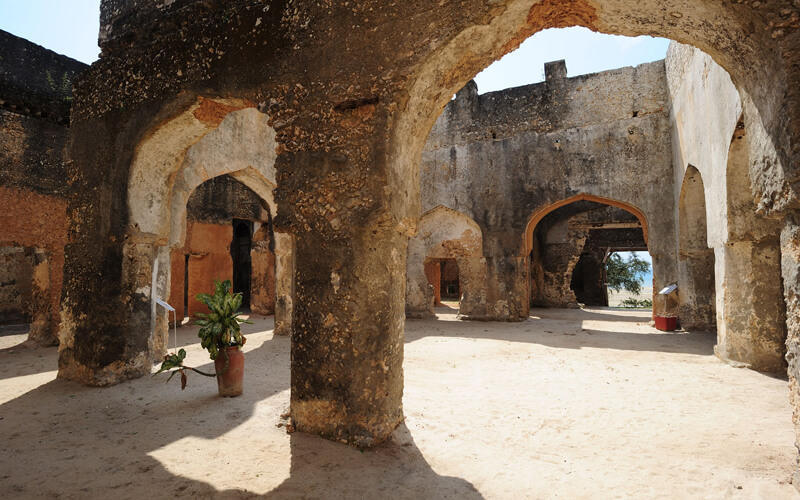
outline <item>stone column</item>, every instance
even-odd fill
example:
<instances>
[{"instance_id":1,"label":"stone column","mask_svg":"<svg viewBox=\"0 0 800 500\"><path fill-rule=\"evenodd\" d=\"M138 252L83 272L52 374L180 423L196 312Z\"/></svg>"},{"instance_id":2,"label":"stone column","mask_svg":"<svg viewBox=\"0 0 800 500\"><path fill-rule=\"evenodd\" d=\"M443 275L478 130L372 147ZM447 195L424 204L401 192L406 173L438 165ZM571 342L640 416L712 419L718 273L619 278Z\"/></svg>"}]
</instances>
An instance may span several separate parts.
<instances>
[{"instance_id":1,"label":"stone column","mask_svg":"<svg viewBox=\"0 0 800 500\"><path fill-rule=\"evenodd\" d=\"M528 317L530 309L530 295L528 277L529 260L527 256L486 256L485 261L486 277L486 316L482 318L473 318L495 321L522 321Z\"/></svg>"},{"instance_id":2,"label":"stone column","mask_svg":"<svg viewBox=\"0 0 800 500\"><path fill-rule=\"evenodd\" d=\"M270 241L265 224L254 235L251 256L252 269L251 278L251 299L250 306L253 313L263 315L271 315L275 313L275 274L276 262L275 255L269 248ZM276 244L272 241L274 249Z\"/></svg>"},{"instance_id":3,"label":"stone column","mask_svg":"<svg viewBox=\"0 0 800 500\"><path fill-rule=\"evenodd\" d=\"M440 282L440 263L436 261L425 262L426 252L424 242L419 238L411 238L408 243L407 260L406 295L406 313L408 317L415 318L429 317L434 315L433 307L441 302L439 290Z\"/></svg>"},{"instance_id":4,"label":"stone column","mask_svg":"<svg viewBox=\"0 0 800 500\"><path fill-rule=\"evenodd\" d=\"M29 338L33 343L40 345L54 345L56 339L53 335L51 321L51 265L48 252L42 249L36 249L33 256L33 262L31 296L31 324Z\"/></svg>"},{"instance_id":5,"label":"stone column","mask_svg":"<svg viewBox=\"0 0 800 500\"><path fill-rule=\"evenodd\" d=\"M459 315L464 319L486 319L485 274L486 265L483 257L475 256L459 257L458 260L461 299L459 305Z\"/></svg>"},{"instance_id":6,"label":"stone column","mask_svg":"<svg viewBox=\"0 0 800 500\"><path fill-rule=\"evenodd\" d=\"M714 331L716 322L716 305L714 275L715 277L715 260L714 249L704 248L705 249L683 250L679 252L678 266L679 280L679 316L681 325L684 329L707 331Z\"/></svg>"},{"instance_id":7,"label":"stone column","mask_svg":"<svg viewBox=\"0 0 800 500\"><path fill-rule=\"evenodd\" d=\"M294 265L294 239L291 234L275 232L275 298L274 335L290 336L292 332L294 293L294 276L295 272Z\"/></svg>"},{"instance_id":8,"label":"stone column","mask_svg":"<svg viewBox=\"0 0 800 500\"><path fill-rule=\"evenodd\" d=\"M407 238L395 229L377 226L369 228L351 228L344 239L321 239L315 231L296 235L294 328L292 333L291 376L291 415L298 430L361 446L370 446L385 439L402 420L404 301Z\"/></svg>"},{"instance_id":9,"label":"stone column","mask_svg":"<svg viewBox=\"0 0 800 500\"><path fill-rule=\"evenodd\" d=\"M793 410L793 420L797 438L795 442L796 446L800 447L800 222L800 214L795 214L787 218L781 236L781 262L784 298L786 307L786 324L787 328L786 351L786 360L788 364L789 387L790 391L789 397ZM800 468L796 468L793 483L796 485L800 484Z\"/></svg>"},{"instance_id":10,"label":"stone column","mask_svg":"<svg viewBox=\"0 0 800 500\"><path fill-rule=\"evenodd\" d=\"M785 364L786 312L781 284L781 251L778 239L766 239L758 242L746 241L730 242L715 249L717 318L717 343L714 353L723 360L737 364L741 364L756 370L777 373L785 372ZM784 273L788 272L784 263Z\"/></svg>"}]
</instances>

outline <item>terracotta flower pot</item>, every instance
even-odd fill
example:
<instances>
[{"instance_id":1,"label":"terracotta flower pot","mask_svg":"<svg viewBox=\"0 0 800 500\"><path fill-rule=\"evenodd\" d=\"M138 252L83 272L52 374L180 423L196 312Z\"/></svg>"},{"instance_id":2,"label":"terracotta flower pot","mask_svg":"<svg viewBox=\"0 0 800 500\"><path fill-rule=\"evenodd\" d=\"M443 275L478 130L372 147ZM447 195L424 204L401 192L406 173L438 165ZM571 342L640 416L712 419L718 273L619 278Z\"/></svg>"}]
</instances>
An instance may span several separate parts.
<instances>
[{"instance_id":1,"label":"terracotta flower pot","mask_svg":"<svg viewBox=\"0 0 800 500\"><path fill-rule=\"evenodd\" d=\"M240 347L236 346L231 346L220 351L215 360L215 368L216 369L219 395L225 397L233 397L241 395L243 391L243 382L244 354ZM225 368L226 360L226 354L227 352L228 365L227 369Z\"/></svg>"}]
</instances>

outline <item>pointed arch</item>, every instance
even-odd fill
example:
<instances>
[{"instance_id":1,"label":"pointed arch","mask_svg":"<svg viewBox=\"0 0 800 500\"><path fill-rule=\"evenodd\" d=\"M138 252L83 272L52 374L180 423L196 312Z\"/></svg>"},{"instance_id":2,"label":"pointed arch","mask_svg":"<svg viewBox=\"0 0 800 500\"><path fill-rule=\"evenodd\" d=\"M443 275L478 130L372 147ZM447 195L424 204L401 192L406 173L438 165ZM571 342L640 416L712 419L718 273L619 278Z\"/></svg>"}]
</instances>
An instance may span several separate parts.
<instances>
[{"instance_id":1,"label":"pointed arch","mask_svg":"<svg viewBox=\"0 0 800 500\"><path fill-rule=\"evenodd\" d=\"M589 194L585 193L581 193L542 207L534 211L528 222L523 236L522 249L522 256L528 255L533 248L533 235L537 225L547 214L559 208L578 201L589 201L617 207L626 210L635 216L641 224L645 242L649 245L647 216L640 209L628 203L613 199Z\"/></svg>"}]
</instances>

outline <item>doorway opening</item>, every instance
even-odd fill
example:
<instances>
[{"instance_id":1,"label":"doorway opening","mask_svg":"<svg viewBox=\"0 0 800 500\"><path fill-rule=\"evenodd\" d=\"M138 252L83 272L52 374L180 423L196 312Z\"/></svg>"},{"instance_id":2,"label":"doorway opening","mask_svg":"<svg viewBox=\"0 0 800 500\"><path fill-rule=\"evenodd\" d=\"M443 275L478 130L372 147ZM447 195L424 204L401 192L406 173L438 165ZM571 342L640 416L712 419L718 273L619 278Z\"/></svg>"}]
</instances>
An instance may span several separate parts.
<instances>
[{"instance_id":1,"label":"doorway opening","mask_svg":"<svg viewBox=\"0 0 800 500\"><path fill-rule=\"evenodd\" d=\"M231 245L231 254L233 266L233 277L232 281L233 287L233 293L242 293L242 307L250 308L252 263L251 258L253 221L238 219L233 219L233 239Z\"/></svg>"},{"instance_id":2,"label":"doorway opening","mask_svg":"<svg viewBox=\"0 0 800 500\"><path fill-rule=\"evenodd\" d=\"M645 283L643 277L640 289L630 285L623 298L616 297L620 292L609 294L608 285L609 281L608 268L610 259L619 260L618 252L647 252L645 229L639 216L624 208L589 199L580 199L552 209L539 220L533 232L533 242L530 254L530 286L532 307L576 308L583 306L618 306L620 302L629 299L628 304L632 304L632 300L652 300L652 274L648 273L649 283Z\"/></svg>"}]
</instances>

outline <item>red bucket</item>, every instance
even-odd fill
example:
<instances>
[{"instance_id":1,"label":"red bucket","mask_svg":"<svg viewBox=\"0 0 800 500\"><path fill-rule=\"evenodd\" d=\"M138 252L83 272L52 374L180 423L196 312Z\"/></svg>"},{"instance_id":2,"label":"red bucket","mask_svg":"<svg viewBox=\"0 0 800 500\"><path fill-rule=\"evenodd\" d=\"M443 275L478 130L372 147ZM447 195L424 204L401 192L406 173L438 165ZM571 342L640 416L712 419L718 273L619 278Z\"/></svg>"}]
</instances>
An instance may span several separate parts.
<instances>
[{"instance_id":1,"label":"red bucket","mask_svg":"<svg viewBox=\"0 0 800 500\"><path fill-rule=\"evenodd\" d=\"M677 324L677 316L655 316L655 326L658 330L665 331L675 331Z\"/></svg>"}]
</instances>

